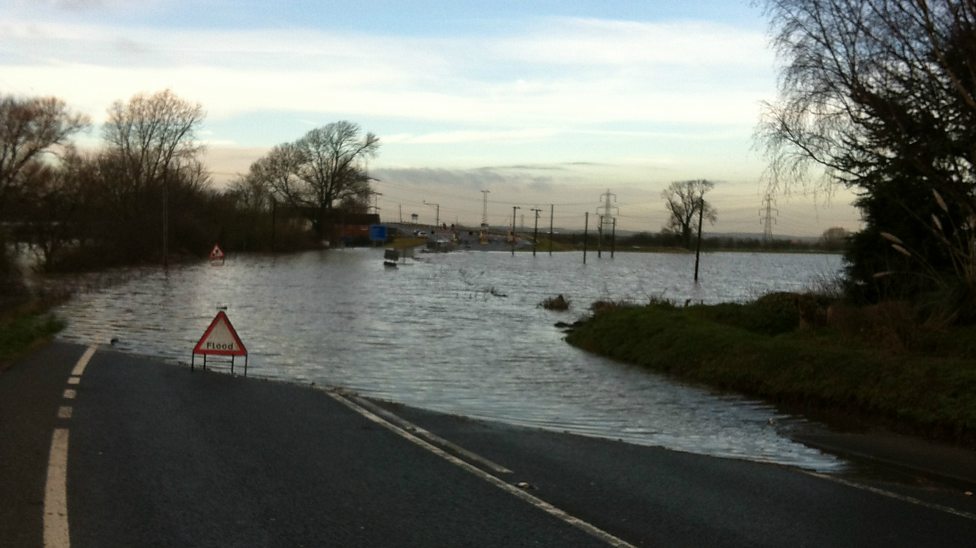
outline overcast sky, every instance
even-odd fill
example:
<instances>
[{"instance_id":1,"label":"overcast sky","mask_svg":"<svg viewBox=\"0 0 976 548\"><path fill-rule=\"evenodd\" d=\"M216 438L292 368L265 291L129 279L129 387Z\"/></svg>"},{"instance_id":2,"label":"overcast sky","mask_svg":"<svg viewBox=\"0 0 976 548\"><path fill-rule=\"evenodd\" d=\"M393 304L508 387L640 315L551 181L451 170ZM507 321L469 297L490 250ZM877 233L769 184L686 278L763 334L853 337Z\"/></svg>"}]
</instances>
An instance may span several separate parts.
<instances>
[{"instance_id":1,"label":"overcast sky","mask_svg":"<svg viewBox=\"0 0 976 548\"><path fill-rule=\"evenodd\" d=\"M297 139L312 128L344 118L381 137L380 154L370 163L382 216L391 221L414 214L431 223L438 202L442 222L480 223L484 190L489 190L489 222L502 225L517 204L523 213L555 204L557 226L581 226L584 211L596 212L601 192L615 193L619 229L659 231L666 217L660 193L671 181L705 177L718 183L709 198L719 211L719 222L709 230L723 232L760 232L763 162L752 141L762 101L775 99L777 70L762 12L747 0L692 1L483 1L369 0L364 2L236 0L8 0L0 5L0 93L60 96L74 109L88 113L97 125L79 141L97 146L106 109L113 101L169 88L183 98L201 104L208 114L198 137L207 144L207 160L217 184L225 184L273 145ZM858 227L847 193L832 196L777 196L775 234L817 235L832 226Z\"/></svg>"}]
</instances>

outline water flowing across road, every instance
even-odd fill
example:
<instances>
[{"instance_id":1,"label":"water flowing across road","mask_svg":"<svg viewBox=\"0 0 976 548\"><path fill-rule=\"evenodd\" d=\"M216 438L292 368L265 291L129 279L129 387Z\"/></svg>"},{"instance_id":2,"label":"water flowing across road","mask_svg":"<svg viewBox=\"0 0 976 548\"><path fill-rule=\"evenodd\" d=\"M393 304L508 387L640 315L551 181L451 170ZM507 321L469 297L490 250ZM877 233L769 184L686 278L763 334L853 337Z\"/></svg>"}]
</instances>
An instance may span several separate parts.
<instances>
[{"instance_id":1,"label":"water flowing across road","mask_svg":"<svg viewBox=\"0 0 976 548\"><path fill-rule=\"evenodd\" d=\"M835 458L789 440L772 425L804 419L784 416L765 403L681 383L647 370L591 355L568 345L554 323L579 318L594 299L646 301L650 298L702 302L743 301L774 290L804 290L836 275L842 264L836 255L713 253L703 255L700 286L691 283L694 255L619 253L612 259L591 253L585 266L580 253L547 254L466 252L424 255L396 269L384 268L379 249L344 249L280 256L233 256L222 266L192 264L169 269L126 270L123 282L79 293L58 311L70 322L61 337L85 343L115 341L124 350L184 362L218 308L223 306L249 349L249 375L350 388L366 395L448 413L604 437L698 453L786 464L821 471L835 471L845 466ZM547 311L537 304L560 293L573 302L570 312Z\"/></svg>"}]
</instances>

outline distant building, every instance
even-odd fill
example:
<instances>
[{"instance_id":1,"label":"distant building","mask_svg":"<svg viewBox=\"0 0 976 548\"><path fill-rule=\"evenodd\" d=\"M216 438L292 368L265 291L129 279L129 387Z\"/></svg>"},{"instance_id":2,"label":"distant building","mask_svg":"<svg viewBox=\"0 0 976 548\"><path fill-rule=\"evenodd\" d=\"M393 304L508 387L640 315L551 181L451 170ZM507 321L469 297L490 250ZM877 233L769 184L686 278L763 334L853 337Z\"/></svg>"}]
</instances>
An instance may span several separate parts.
<instances>
[{"instance_id":1,"label":"distant building","mask_svg":"<svg viewBox=\"0 0 976 548\"><path fill-rule=\"evenodd\" d=\"M369 226L380 223L380 215L373 213L352 213L341 210L332 210L323 219L324 229L323 233L329 235L329 240L332 245L339 244L350 246L361 245L369 245Z\"/></svg>"}]
</instances>

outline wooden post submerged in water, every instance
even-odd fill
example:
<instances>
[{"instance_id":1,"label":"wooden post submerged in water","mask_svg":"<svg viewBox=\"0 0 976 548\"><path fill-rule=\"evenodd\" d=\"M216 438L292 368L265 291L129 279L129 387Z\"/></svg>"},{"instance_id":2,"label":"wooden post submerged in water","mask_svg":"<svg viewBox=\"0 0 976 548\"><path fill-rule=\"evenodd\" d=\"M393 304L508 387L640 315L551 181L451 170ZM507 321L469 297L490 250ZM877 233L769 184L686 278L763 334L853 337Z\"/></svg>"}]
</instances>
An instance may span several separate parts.
<instances>
[{"instance_id":1,"label":"wooden post submerged in water","mask_svg":"<svg viewBox=\"0 0 976 548\"><path fill-rule=\"evenodd\" d=\"M588 212L585 212L584 236L583 241L583 264L586 264L587 254L587 246L588 224Z\"/></svg>"},{"instance_id":2,"label":"wooden post submerged in water","mask_svg":"<svg viewBox=\"0 0 976 548\"><path fill-rule=\"evenodd\" d=\"M612 218L611 242L611 259L613 259L615 254L615 235L616 221L616 217Z\"/></svg>"},{"instance_id":3,"label":"wooden post submerged in water","mask_svg":"<svg viewBox=\"0 0 976 548\"><path fill-rule=\"evenodd\" d=\"M699 264L701 245L702 237L703 215L703 209L704 205L703 196L700 196L699 201L699 212L698 235L696 247L696 252L694 276L694 283L697 284L699 276Z\"/></svg>"},{"instance_id":4,"label":"wooden post submerged in water","mask_svg":"<svg viewBox=\"0 0 976 548\"><path fill-rule=\"evenodd\" d=\"M554 204L550 204L550 216L549 239L549 254L551 257L553 250L553 226L554 208Z\"/></svg>"}]
</instances>

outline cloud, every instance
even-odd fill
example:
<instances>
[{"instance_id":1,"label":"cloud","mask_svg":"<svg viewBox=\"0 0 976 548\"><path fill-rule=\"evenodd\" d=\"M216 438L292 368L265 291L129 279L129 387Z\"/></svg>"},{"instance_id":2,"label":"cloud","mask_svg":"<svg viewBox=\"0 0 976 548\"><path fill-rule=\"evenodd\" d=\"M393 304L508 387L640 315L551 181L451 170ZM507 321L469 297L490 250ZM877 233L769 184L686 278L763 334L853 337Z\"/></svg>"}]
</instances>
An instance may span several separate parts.
<instances>
[{"instance_id":1,"label":"cloud","mask_svg":"<svg viewBox=\"0 0 976 548\"><path fill-rule=\"evenodd\" d=\"M482 142L497 142L516 143L542 140L551 138L560 133L559 130L542 128L536 129L527 128L528 129L500 130L460 130L436 132L421 134L395 134L383 137L385 143L413 144L448 144Z\"/></svg>"},{"instance_id":2,"label":"cloud","mask_svg":"<svg viewBox=\"0 0 976 548\"><path fill-rule=\"evenodd\" d=\"M552 177L535 175L526 170L521 170L491 167L484 167L465 169L427 168L391 168L379 168L372 171L372 175L379 180L381 187L384 182L411 186L460 188L479 191L493 186L504 185L520 186L529 185L545 185L551 183Z\"/></svg>"},{"instance_id":3,"label":"cloud","mask_svg":"<svg viewBox=\"0 0 976 548\"><path fill-rule=\"evenodd\" d=\"M537 138L544 132L584 125L621 122L753 125L758 116L759 100L774 92L774 78L758 68L765 57L755 34L726 27L697 23L653 24L555 18L540 27L506 34L424 38L330 32L311 29L164 29L53 22L9 21L0 42L0 85L24 93L56 94L100 117L110 101L166 87L202 103L211 116L224 118L257 111L290 111L473 124L510 128L496 137ZM411 138L443 143L488 140L495 138L486 132L454 131ZM716 71L721 81L707 76ZM735 73L748 75L739 81Z\"/></svg>"},{"instance_id":4,"label":"cloud","mask_svg":"<svg viewBox=\"0 0 976 548\"><path fill-rule=\"evenodd\" d=\"M762 70L770 66L772 55L766 48L767 39L764 34L727 25L704 21L644 22L573 18L559 18L546 21L529 33L501 40L491 48L496 55L525 62L561 65L572 65L646 67L663 65L699 67L704 70L730 66Z\"/></svg>"}]
</instances>

